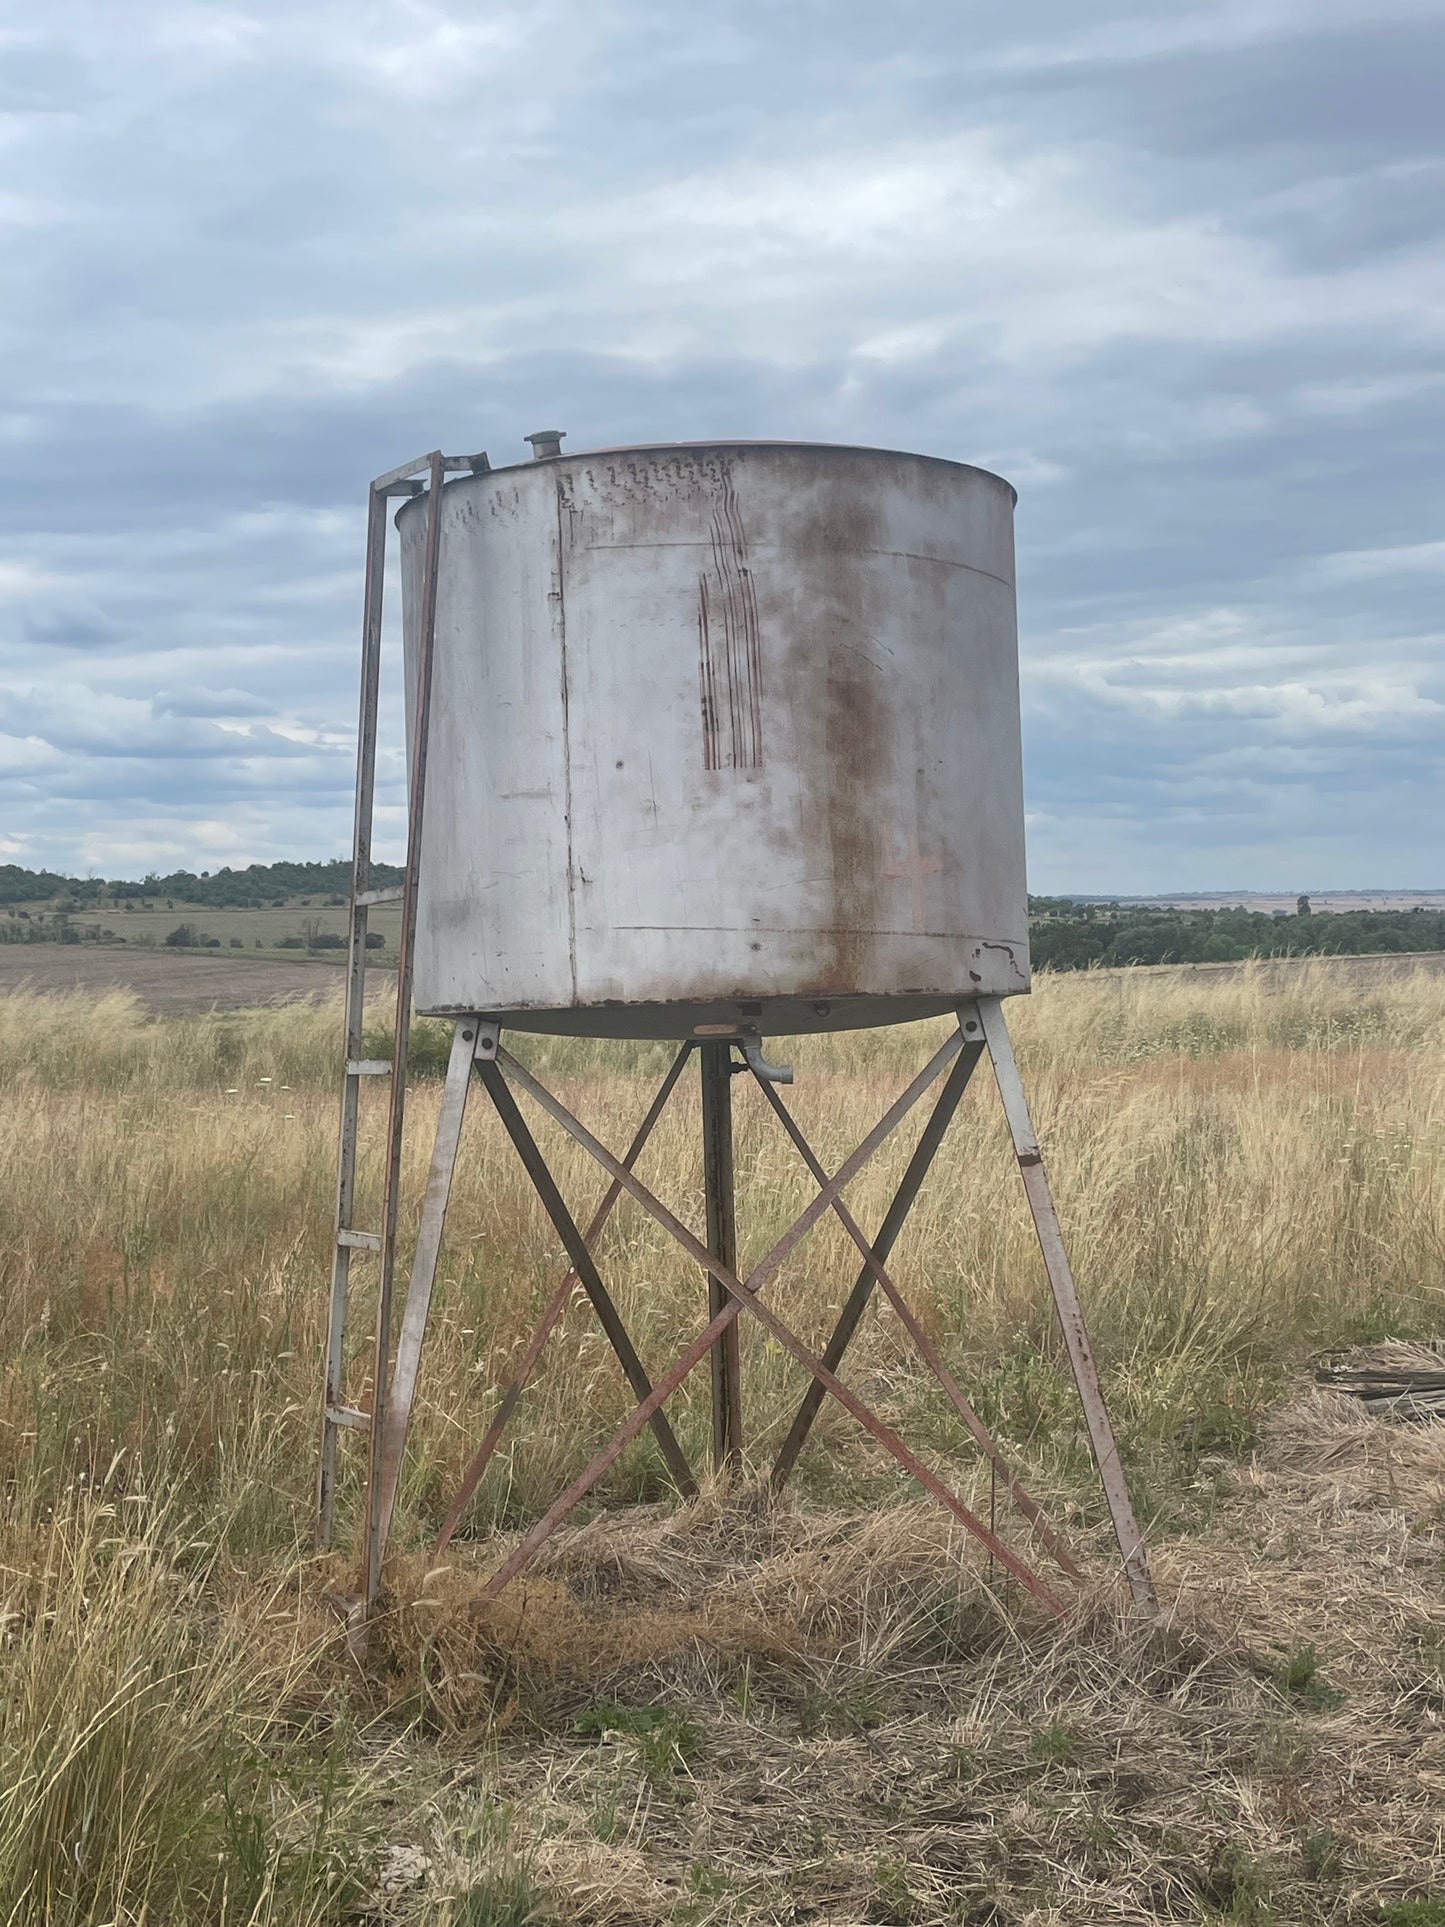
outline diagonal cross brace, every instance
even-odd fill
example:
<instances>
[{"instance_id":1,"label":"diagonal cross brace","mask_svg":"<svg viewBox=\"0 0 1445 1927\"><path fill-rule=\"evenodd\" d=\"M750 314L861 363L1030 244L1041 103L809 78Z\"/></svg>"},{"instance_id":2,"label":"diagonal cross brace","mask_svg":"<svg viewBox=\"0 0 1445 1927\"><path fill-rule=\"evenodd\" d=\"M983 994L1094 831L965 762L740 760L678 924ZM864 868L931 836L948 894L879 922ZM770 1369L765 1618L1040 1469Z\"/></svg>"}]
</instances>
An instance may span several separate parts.
<instances>
[{"instance_id":1,"label":"diagonal cross brace","mask_svg":"<svg viewBox=\"0 0 1445 1927\"><path fill-rule=\"evenodd\" d=\"M858 1147L743 1282L713 1254L550 1093L506 1051L499 1052L496 1065L484 1066L483 1078L499 1077L499 1066L614 1177L728 1292L731 1302L710 1323L586 1469L520 1543L483 1589L482 1600L492 1598L529 1560L698 1361L745 1306L784 1349L819 1379L847 1410L1049 1610L1062 1615L1063 1604L1042 1579L921 1461L888 1426L817 1358L759 1298L760 1289L833 1202L895 1126L963 1046L962 1032L955 1032Z\"/></svg>"},{"instance_id":2,"label":"diagonal cross brace","mask_svg":"<svg viewBox=\"0 0 1445 1927\"><path fill-rule=\"evenodd\" d=\"M980 1057L982 1045L967 1044L954 1063L916 1145L870 1251L881 1262L886 1261L900 1233ZM776 1458L770 1477L775 1490L783 1488L802 1450L826 1395L822 1382L814 1379L803 1394L794 1422ZM822 1356L829 1370L837 1370L871 1297L877 1277L870 1262L865 1262Z\"/></svg>"},{"instance_id":3,"label":"diagonal cross brace","mask_svg":"<svg viewBox=\"0 0 1445 1927\"><path fill-rule=\"evenodd\" d=\"M871 1246L847 1207L840 1198L834 1200L833 1211L864 1258L864 1278L881 1288L971 1436L996 1470L1010 1496L1063 1570L1076 1581L1084 1578L1080 1568L1033 1498L1019 1482L1003 1454L892 1279L875 1246ZM828 1176L772 1084L759 1077L756 1082L818 1184L825 1184ZM965 1081L982 1048L973 1045L955 1063L953 1077L963 1070ZM822 1382L814 1379L814 1387L822 1397ZM851 1325L841 1350L853 1333Z\"/></svg>"},{"instance_id":4,"label":"diagonal cross brace","mask_svg":"<svg viewBox=\"0 0 1445 1927\"><path fill-rule=\"evenodd\" d=\"M435 1541L435 1551L440 1553L450 1541L488 1465L537 1362L577 1283L576 1267L569 1268L548 1303L481 1442L468 1465ZM622 1162L631 1171L650 1137L695 1046L684 1042L638 1129ZM589 1251L593 1250L622 1193L622 1185L613 1178L582 1238Z\"/></svg>"},{"instance_id":5,"label":"diagonal cross brace","mask_svg":"<svg viewBox=\"0 0 1445 1927\"><path fill-rule=\"evenodd\" d=\"M500 1059L515 1063L508 1053L499 1050L496 1059L478 1059L476 1069L561 1240L637 1399L645 1402L654 1389L579 1230L497 1064ZM648 1415L658 1446L680 1492L691 1498L698 1490L689 1464L661 1407ZM610 1174L627 1190L637 1184L626 1167L609 1157Z\"/></svg>"}]
</instances>

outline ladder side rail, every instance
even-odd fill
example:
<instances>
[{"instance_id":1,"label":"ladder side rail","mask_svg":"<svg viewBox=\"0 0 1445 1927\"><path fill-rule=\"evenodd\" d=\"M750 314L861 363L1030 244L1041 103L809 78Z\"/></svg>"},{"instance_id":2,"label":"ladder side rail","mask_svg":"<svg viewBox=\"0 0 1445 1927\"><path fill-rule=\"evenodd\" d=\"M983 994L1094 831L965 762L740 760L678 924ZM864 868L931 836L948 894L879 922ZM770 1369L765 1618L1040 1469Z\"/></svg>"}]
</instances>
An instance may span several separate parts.
<instances>
[{"instance_id":1,"label":"ladder side rail","mask_svg":"<svg viewBox=\"0 0 1445 1927\"><path fill-rule=\"evenodd\" d=\"M345 1056L348 1062L360 1057L364 1012L368 910L362 899L370 879L386 538L387 496L373 484L369 494L364 596L348 965L345 1006ZM339 1234L352 1226L359 1113L359 1080L349 1073L343 1077L338 1152L337 1195L325 1361L321 1450L318 1476L317 1535L320 1546L329 1547L334 1536L335 1482L338 1435L342 1405L342 1369L352 1247L342 1243Z\"/></svg>"},{"instance_id":2,"label":"ladder side rail","mask_svg":"<svg viewBox=\"0 0 1445 1927\"><path fill-rule=\"evenodd\" d=\"M345 1054L348 1061L362 1057L366 962L377 748L387 515L387 496L373 484L369 500L366 587L366 622L363 649L355 807L355 827L346 1006Z\"/></svg>"},{"instance_id":3,"label":"ladder side rail","mask_svg":"<svg viewBox=\"0 0 1445 1927\"><path fill-rule=\"evenodd\" d=\"M382 1417L386 1407L390 1379L392 1307L406 1092L418 886L423 828L441 537L442 493L448 458L435 450L428 460L428 519L418 638L408 806L408 831L399 940L390 1101L388 1118L372 1388L366 1513L362 1555L364 1609L373 1602L379 1585L383 1491Z\"/></svg>"}]
</instances>

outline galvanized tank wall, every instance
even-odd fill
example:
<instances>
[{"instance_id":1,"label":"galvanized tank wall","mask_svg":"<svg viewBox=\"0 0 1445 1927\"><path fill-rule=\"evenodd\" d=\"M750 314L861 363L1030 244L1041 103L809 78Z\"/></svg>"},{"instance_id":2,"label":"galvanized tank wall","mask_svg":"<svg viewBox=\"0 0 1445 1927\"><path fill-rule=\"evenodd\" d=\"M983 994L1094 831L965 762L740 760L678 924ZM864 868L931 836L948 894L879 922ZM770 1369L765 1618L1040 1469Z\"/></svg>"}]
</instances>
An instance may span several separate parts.
<instances>
[{"instance_id":1,"label":"galvanized tank wall","mask_svg":"<svg viewBox=\"0 0 1445 1927\"><path fill-rule=\"evenodd\" d=\"M746 443L664 446L567 455L454 481L445 486L415 986L420 1010L500 1012L519 1026L596 1034L685 1036L701 1025L734 1023L774 1033L904 1020L945 1010L961 996L1028 989L1011 490L998 476L947 461L859 448ZM400 511L408 688L413 681L427 508L418 501Z\"/></svg>"}]
</instances>

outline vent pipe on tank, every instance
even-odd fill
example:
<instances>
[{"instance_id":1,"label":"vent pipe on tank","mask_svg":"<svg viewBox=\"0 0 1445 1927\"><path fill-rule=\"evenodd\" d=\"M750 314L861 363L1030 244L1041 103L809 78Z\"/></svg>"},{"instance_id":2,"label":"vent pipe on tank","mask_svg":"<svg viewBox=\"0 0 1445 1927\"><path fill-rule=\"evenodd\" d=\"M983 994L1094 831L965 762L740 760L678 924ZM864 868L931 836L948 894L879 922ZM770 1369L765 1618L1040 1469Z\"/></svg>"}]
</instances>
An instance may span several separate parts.
<instances>
[{"instance_id":1,"label":"vent pipe on tank","mask_svg":"<svg viewBox=\"0 0 1445 1927\"><path fill-rule=\"evenodd\" d=\"M559 456L561 452L561 445L565 432L550 429L529 434L523 438L532 445L533 459L545 459Z\"/></svg>"}]
</instances>

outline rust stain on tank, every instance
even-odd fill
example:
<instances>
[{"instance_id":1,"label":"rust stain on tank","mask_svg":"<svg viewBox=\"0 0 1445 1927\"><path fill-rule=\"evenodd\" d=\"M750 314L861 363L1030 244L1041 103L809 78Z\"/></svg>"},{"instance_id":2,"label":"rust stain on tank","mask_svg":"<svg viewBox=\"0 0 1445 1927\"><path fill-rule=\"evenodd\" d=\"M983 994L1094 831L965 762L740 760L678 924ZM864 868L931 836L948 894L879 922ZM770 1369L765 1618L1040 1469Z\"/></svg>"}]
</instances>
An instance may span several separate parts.
<instances>
[{"instance_id":1,"label":"rust stain on tank","mask_svg":"<svg viewBox=\"0 0 1445 1927\"><path fill-rule=\"evenodd\" d=\"M825 793L823 826L829 853L832 886L831 953L824 976L824 986L842 991L866 986L872 934L879 926L881 914L880 842L884 826L877 821L873 790L858 774L873 769L886 754L887 720L874 679L835 654L824 684Z\"/></svg>"},{"instance_id":2,"label":"rust stain on tank","mask_svg":"<svg viewBox=\"0 0 1445 1927\"><path fill-rule=\"evenodd\" d=\"M725 470L710 523L713 565L698 576L699 691L702 722L704 767L708 770L762 768L763 759L761 644L756 593L744 525L729 471Z\"/></svg>"},{"instance_id":3,"label":"rust stain on tank","mask_svg":"<svg viewBox=\"0 0 1445 1927\"><path fill-rule=\"evenodd\" d=\"M795 515L787 531L789 549L813 565L813 595L794 602L788 624L789 675L793 686L807 695L803 836L817 855L817 875L827 878L828 904L820 910L806 988L812 995L841 994L867 988L875 975L875 935L886 926L889 885L882 874L886 841L893 826L880 819L879 800L888 786L878 778L893 763L893 728L887 680L867 645L877 617L849 564L853 556L884 543L884 531L878 509L799 466L793 498Z\"/></svg>"}]
</instances>

